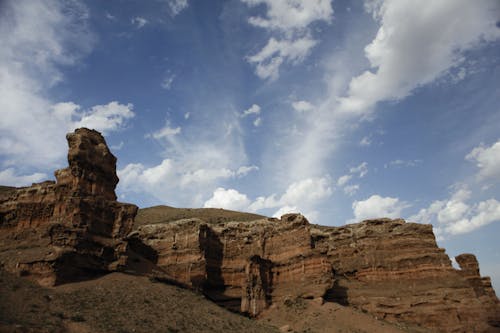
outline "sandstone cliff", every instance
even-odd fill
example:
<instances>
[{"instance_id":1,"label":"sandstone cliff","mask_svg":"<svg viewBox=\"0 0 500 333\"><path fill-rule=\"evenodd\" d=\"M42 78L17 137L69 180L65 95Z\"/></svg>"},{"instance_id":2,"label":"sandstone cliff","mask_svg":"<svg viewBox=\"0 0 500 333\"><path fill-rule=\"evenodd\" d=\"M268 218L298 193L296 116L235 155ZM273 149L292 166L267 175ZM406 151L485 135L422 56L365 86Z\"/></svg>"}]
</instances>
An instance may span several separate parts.
<instances>
[{"instance_id":1,"label":"sandstone cliff","mask_svg":"<svg viewBox=\"0 0 500 333\"><path fill-rule=\"evenodd\" d=\"M413 223L407 223L403 220L378 219L339 227L329 227L315 226L312 230L314 247L327 256L335 272L335 286L325 295L325 299L356 307L388 321L410 323L441 332L484 332L495 327L500 328L500 305L488 279L480 277L478 265L474 256L470 255L457 256L457 261L463 270L454 269L444 249L438 248L431 226Z\"/></svg>"},{"instance_id":2,"label":"sandstone cliff","mask_svg":"<svg viewBox=\"0 0 500 333\"><path fill-rule=\"evenodd\" d=\"M185 286L201 291L212 300L234 311L239 311L255 316L274 302L280 302L287 298L304 297L309 298L320 297L333 286L331 266L326 257L313 249L311 243L310 225L302 215L284 215L281 220L273 219L263 219L246 222L229 222L214 224L209 224L199 219L185 219L174 222L141 225L131 236L131 249L140 253L144 248L143 243L156 254L155 264L174 280ZM142 244L138 249L137 244Z\"/></svg>"},{"instance_id":3,"label":"sandstone cliff","mask_svg":"<svg viewBox=\"0 0 500 333\"><path fill-rule=\"evenodd\" d=\"M118 179L116 175L116 161L99 132L86 129L79 129L67 136L69 147L68 159L69 167L55 172L56 182L49 181L22 188L0 187L0 267L48 286L89 279L117 270L132 274L149 276L151 280L177 284L200 292L221 306L254 317L262 316L267 311L278 311L280 304L302 304L300 300L308 299L320 305L327 301L349 306L390 322L418 326L426 331L447 332L500 332L500 306L489 278L480 276L478 261L469 253L455 258L461 269L454 269L444 250L437 246L431 225L408 223L403 220L379 219L337 227L312 225L300 214L283 215L281 219L267 218L257 215L219 210L179 209L164 207L143 210L134 226L137 206L118 203L114 192Z\"/></svg>"},{"instance_id":4,"label":"sandstone cliff","mask_svg":"<svg viewBox=\"0 0 500 333\"><path fill-rule=\"evenodd\" d=\"M76 280L82 280L114 270L125 261L123 255L127 245L122 239L131 231L137 210L136 206L116 202L115 187L118 181L116 173L116 159L109 150L102 135L98 132L86 129L79 129L67 135L69 147L67 168L55 172L56 182L48 181L23 188L0 191L0 262L7 270L31 277L43 285L53 285Z\"/></svg>"}]
</instances>

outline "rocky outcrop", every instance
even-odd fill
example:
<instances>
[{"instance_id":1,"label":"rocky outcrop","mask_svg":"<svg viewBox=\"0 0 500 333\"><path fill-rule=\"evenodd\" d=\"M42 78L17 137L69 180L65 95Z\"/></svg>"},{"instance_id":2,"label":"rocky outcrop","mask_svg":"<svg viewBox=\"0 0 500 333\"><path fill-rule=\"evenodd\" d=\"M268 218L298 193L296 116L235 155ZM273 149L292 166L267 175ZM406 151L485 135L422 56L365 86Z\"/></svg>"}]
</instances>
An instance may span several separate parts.
<instances>
[{"instance_id":1,"label":"rocky outcrop","mask_svg":"<svg viewBox=\"0 0 500 333\"><path fill-rule=\"evenodd\" d=\"M500 314L500 308L488 278L480 278L476 258L467 254L456 258L463 270L454 269L445 251L437 246L431 225L407 223L403 220L378 219L339 227L326 227L316 226L312 228L313 244L321 253L327 256L335 272L335 286L324 296L328 300L355 307L389 321L416 324L429 329L441 332L483 332L497 325Z\"/></svg>"},{"instance_id":2,"label":"rocky outcrop","mask_svg":"<svg viewBox=\"0 0 500 333\"><path fill-rule=\"evenodd\" d=\"M186 219L170 223L148 224L140 226L133 235L157 253L157 265L169 276L187 287L200 290L208 297L227 308L254 316L274 302L281 301L287 298L304 297L309 298L320 297L333 286L331 265L326 257L311 247L310 224L301 214L284 215L281 220L273 219L264 219L247 222L229 222L214 224L208 224L199 219ZM141 252L131 244L134 251ZM130 242L135 245L140 242Z\"/></svg>"},{"instance_id":3,"label":"rocky outcrop","mask_svg":"<svg viewBox=\"0 0 500 333\"><path fill-rule=\"evenodd\" d=\"M480 277L477 261L472 255L463 255L456 258L462 269L454 269L445 251L437 246L431 225L407 223L403 220L379 219L339 227L311 226L302 215L290 214L279 219L261 219L243 222L208 223L198 218L186 219L165 223L142 224L131 236L131 248L138 253L145 252L133 244L138 244L152 253L151 260L170 278L187 287L201 291L208 297L226 308L256 316L273 304L292 299L322 297L327 301L354 307L390 322L421 326L427 330L442 332L484 332L498 327L500 308L489 279Z\"/></svg>"},{"instance_id":4,"label":"rocky outcrop","mask_svg":"<svg viewBox=\"0 0 500 333\"><path fill-rule=\"evenodd\" d=\"M55 172L56 182L48 181L27 187L0 192L0 262L6 269L30 277L43 285L52 285L89 278L118 268L126 262L127 243L122 240L131 231L137 210L135 205L118 203L114 192L118 179L116 172L116 159L109 150L102 135L95 131L82 128L67 135L69 147L67 168Z\"/></svg>"},{"instance_id":5,"label":"rocky outcrop","mask_svg":"<svg viewBox=\"0 0 500 333\"><path fill-rule=\"evenodd\" d=\"M117 182L116 161L99 132L86 129L79 129L67 136L69 145L68 168L55 171L56 181L49 181L22 188L0 187L0 267L35 280L46 286L87 279L116 270L149 276L154 280L164 281L202 292L207 297L226 308L252 316L257 316L274 304L299 304L301 299L311 299L348 305L387 321L419 326L425 331L448 332L492 332L500 330L500 306L489 278L480 276L479 265L474 255L464 254L455 258L461 269L454 269L445 251L437 246L431 225L408 223L403 220L379 219L337 227L311 225L301 214L284 215L279 219L213 209L177 209L170 207L155 207L143 211L133 230L137 206L118 203L114 192Z\"/></svg>"}]
</instances>

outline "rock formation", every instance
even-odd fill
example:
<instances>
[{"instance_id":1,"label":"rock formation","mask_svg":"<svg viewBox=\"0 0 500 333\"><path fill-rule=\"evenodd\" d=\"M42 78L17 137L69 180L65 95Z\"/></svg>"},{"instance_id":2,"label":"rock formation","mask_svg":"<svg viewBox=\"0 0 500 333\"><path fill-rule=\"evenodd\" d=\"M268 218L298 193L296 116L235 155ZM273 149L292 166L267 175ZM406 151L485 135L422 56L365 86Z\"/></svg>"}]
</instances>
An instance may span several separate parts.
<instances>
[{"instance_id":1,"label":"rock formation","mask_svg":"<svg viewBox=\"0 0 500 333\"><path fill-rule=\"evenodd\" d=\"M132 238L140 239L146 246L154 250L157 254L156 264L169 276L183 285L201 291L212 300L234 311L239 311L255 316L274 302L281 301L287 298L304 297L308 298L321 297L333 286L332 271L331 266L326 257L311 247L310 224L301 214L284 215L281 220L273 219L264 219L247 222L230 222L215 224L208 224L199 219L187 219L174 222L143 225L138 228ZM134 245L138 242L131 242L131 249L141 253Z\"/></svg>"},{"instance_id":2,"label":"rock formation","mask_svg":"<svg viewBox=\"0 0 500 333\"><path fill-rule=\"evenodd\" d=\"M475 257L468 255L457 256L457 261L463 270L454 269L444 249L438 248L431 225L407 223L403 220L378 219L339 227L329 227L313 226L312 231L314 247L327 256L335 272L335 286L324 296L328 300L355 307L389 321L415 324L441 332L483 332L494 326L499 328L500 308L498 300L491 286L489 278L481 278Z\"/></svg>"},{"instance_id":3,"label":"rock formation","mask_svg":"<svg viewBox=\"0 0 500 333\"><path fill-rule=\"evenodd\" d=\"M27 187L2 191L0 195L0 262L6 269L37 280L40 284L48 286L92 277L115 269L126 261L124 255L127 245L122 239L131 231L137 207L133 205L117 203L114 190L118 180L116 173L116 159L109 150L102 135L95 131L81 128L67 135L69 147L68 158L69 167L55 172L56 182L48 181Z\"/></svg>"},{"instance_id":4,"label":"rock formation","mask_svg":"<svg viewBox=\"0 0 500 333\"><path fill-rule=\"evenodd\" d=\"M69 167L55 172L56 182L49 181L22 188L0 187L0 266L49 286L72 281L83 280L116 270L149 276L153 279L177 284L200 292L226 308L255 317L275 303L288 303L305 298L338 303L356 308L387 321L420 326L427 331L448 332L492 332L500 330L500 305L489 279L480 276L478 263L474 255L464 254L455 258L461 269L454 269L445 251L437 246L431 225L407 223L403 220L379 219L337 227L311 225L301 214L289 214L277 219L233 212L217 218L218 210L178 210L168 206L168 219L158 215L161 209L147 212L133 230L137 206L116 202L115 187L118 181L116 174L116 160L107 147L103 137L97 131L79 129L67 136L69 147L68 159Z\"/></svg>"}]
</instances>

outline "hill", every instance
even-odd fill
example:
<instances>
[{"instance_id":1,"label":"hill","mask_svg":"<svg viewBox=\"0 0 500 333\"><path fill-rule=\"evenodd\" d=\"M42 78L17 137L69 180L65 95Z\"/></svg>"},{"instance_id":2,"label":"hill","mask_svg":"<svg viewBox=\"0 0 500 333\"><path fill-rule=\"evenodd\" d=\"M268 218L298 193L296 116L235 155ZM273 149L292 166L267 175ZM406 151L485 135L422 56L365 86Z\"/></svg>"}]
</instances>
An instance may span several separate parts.
<instances>
[{"instance_id":1,"label":"hill","mask_svg":"<svg viewBox=\"0 0 500 333\"><path fill-rule=\"evenodd\" d=\"M201 219L210 224L214 224L232 221L246 222L265 218L264 216L256 214L213 208L176 208L164 205L140 209L135 219L135 227L145 224L151 224L171 222L183 219L197 218Z\"/></svg>"}]
</instances>

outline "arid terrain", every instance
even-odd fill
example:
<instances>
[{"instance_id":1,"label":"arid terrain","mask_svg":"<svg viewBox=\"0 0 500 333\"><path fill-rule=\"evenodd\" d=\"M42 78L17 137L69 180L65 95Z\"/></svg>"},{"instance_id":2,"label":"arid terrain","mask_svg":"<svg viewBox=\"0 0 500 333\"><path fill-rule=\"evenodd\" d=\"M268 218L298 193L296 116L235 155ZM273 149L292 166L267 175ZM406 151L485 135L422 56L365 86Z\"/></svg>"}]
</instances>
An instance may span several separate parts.
<instances>
[{"instance_id":1,"label":"arid terrain","mask_svg":"<svg viewBox=\"0 0 500 333\"><path fill-rule=\"evenodd\" d=\"M469 253L455 257L460 269L455 269L444 249L438 247L431 225L417 224L398 219L379 218L337 227L313 225L301 214L285 214L280 219L220 209L195 209L158 206L139 210L136 205L116 202L116 159L110 152L102 135L94 130L80 129L68 135L68 168L55 171L56 181L48 181L21 188L0 187L0 332L7 332L311 332L500 332L500 303L488 277L481 277L477 258Z\"/></svg>"},{"instance_id":2,"label":"arid terrain","mask_svg":"<svg viewBox=\"0 0 500 333\"><path fill-rule=\"evenodd\" d=\"M0 274L1 287L0 292L0 332L115 332L119 333L132 332L233 332L237 331L250 332L278 332L287 328L296 332L381 332L423 332L423 331L381 321L369 315L335 303L324 303L313 300L291 300L272 308L257 320L251 319L228 311L216 305L202 296L191 291L143 277L119 273L112 273L100 278L83 282L66 284L52 288L43 288L32 282L17 277L2 270Z\"/></svg>"}]
</instances>

